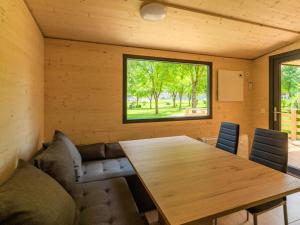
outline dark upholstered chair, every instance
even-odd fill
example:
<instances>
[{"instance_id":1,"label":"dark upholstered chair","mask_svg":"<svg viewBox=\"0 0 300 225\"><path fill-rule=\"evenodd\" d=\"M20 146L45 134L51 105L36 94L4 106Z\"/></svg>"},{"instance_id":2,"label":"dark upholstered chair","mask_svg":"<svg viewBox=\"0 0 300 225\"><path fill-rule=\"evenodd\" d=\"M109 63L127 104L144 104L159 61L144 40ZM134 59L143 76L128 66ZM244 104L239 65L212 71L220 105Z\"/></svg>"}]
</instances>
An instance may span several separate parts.
<instances>
[{"instance_id":1,"label":"dark upholstered chair","mask_svg":"<svg viewBox=\"0 0 300 225\"><path fill-rule=\"evenodd\" d=\"M216 147L231 153L234 154L238 153L237 152L239 139L239 124L237 124L226 122L222 122L221 125L218 138L217 141Z\"/></svg>"},{"instance_id":2,"label":"dark upholstered chair","mask_svg":"<svg viewBox=\"0 0 300 225\"><path fill-rule=\"evenodd\" d=\"M232 123L228 122L222 122L220 128L218 137L216 145L217 148L224 150L233 154L237 154L238 147L239 141L239 124ZM217 218L216 218L213 220L215 225L217 225Z\"/></svg>"},{"instance_id":3,"label":"dark upholstered chair","mask_svg":"<svg viewBox=\"0 0 300 225\"><path fill-rule=\"evenodd\" d=\"M287 172L288 153L288 134L277 131L270 130L258 128L255 131L251 154L250 155L250 160L282 172L285 173ZM247 209L247 221L249 217L249 213L253 214L254 225L257 225L257 216L267 211L280 206L283 206L284 214L284 219L285 225L288 225L287 209L286 202L286 197L276 200L257 206ZM215 219L213 224L217 224L217 219Z\"/></svg>"},{"instance_id":4,"label":"dark upholstered chair","mask_svg":"<svg viewBox=\"0 0 300 225\"><path fill-rule=\"evenodd\" d=\"M250 159L251 160L271 168L279 171L285 173L287 172L288 152L288 137L287 133L265 129L257 128L255 132ZM284 219L285 225L289 224L288 223L287 209L286 202L286 197L276 200L257 206L247 209L247 220L248 218L248 213L252 213L254 221L254 225L257 225L257 216L267 211L279 206L283 206L284 215Z\"/></svg>"}]
</instances>

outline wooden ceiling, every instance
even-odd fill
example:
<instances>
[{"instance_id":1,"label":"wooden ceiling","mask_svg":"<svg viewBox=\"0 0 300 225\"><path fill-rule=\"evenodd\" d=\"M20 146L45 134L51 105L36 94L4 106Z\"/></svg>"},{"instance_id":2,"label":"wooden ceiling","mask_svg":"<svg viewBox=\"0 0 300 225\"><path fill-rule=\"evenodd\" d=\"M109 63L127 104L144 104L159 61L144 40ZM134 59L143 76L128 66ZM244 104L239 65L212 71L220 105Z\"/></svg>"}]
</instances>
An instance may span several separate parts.
<instances>
[{"instance_id":1,"label":"wooden ceiling","mask_svg":"<svg viewBox=\"0 0 300 225\"><path fill-rule=\"evenodd\" d=\"M25 0L45 36L49 37L128 46L196 53L250 59L255 58L300 39L300 0L294 0L208 0L169 0L164 2L171 5L167 10L167 16L163 21L155 22L144 21L140 16L139 10L144 1L138 0Z\"/></svg>"}]
</instances>

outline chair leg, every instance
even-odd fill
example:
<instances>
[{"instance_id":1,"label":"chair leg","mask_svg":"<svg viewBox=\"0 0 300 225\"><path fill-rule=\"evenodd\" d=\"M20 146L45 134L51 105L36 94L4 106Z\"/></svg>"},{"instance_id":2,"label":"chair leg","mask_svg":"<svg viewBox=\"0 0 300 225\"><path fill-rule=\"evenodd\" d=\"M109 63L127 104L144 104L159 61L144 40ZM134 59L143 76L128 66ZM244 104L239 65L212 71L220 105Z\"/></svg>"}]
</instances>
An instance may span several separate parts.
<instances>
[{"instance_id":1,"label":"chair leg","mask_svg":"<svg viewBox=\"0 0 300 225\"><path fill-rule=\"evenodd\" d=\"M247 211L246 210L247 215L246 219L247 217L246 221L249 221L249 212Z\"/></svg>"},{"instance_id":2,"label":"chair leg","mask_svg":"<svg viewBox=\"0 0 300 225\"><path fill-rule=\"evenodd\" d=\"M287 225L288 225L288 218L287 205L285 201L283 205L284 219L284 224Z\"/></svg>"},{"instance_id":3,"label":"chair leg","mask_svg":"<svg viewBox=\"0 0 300 225\"><path fill-rule=\"evenodd\" d=\"M254 212L253 217L254 225L257 225L257 214L255 213Z\"/></svg>"}]
</instances>

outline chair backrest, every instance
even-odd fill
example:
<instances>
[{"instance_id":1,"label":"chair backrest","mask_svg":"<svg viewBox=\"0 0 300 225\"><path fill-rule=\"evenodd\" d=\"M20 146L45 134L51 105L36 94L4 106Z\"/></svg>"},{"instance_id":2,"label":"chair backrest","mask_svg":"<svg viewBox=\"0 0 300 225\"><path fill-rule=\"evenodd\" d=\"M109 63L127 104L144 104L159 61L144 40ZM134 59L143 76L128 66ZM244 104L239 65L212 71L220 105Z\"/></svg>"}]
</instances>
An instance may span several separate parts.
<instances>
[{"instance_id":1,"label":"chair backrest","mask_svg":"<svg viewBox=\"0 0 300 225\"><path fill-rule=\"evenodd\" d=\"M287 172L288 154L288 135L287 133L259 128L256 128L255 132L250 159L251 160L269 167L285 173Z\"/></svg>"},{"instance_id":2,"label":"chair backrest","mask_svg":"<svg viewBox=\"0 0 300 225\"><path fill-rule=\"evenodd\" d=\"M222 122L220 128L219 134L217 142L216 147L229 152L233 154L236 154L237 152L239 140L239 124L237 124L226 122Z\"/></svg>"}]
</instances>

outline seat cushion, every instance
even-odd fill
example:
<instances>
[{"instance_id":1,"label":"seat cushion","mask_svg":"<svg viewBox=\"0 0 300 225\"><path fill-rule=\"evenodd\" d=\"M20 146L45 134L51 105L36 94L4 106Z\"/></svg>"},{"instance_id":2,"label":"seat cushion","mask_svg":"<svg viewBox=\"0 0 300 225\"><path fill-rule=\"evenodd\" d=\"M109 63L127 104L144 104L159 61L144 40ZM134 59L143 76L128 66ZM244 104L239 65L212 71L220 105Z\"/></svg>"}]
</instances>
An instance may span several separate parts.
<instances>
[{"instance_id":1,"label":"seat cushion","mask_svg":"<svg viewBox=\"0 0 300 225\"><path fill-rule=\"evenodd\" d=\"M272 209L273 207L280 206L283 202L284 200L285 202L285 198L281 199L279 199L263 204L247 209L247 211L248 211L252 214L257 213L264 212L264 211Z\"/></svg>"},{"instance_id":2,"label":"seat cushion","mask_svg":"<svg viewBox=\"0 0 300 225\"><path fill-rule=\"evenodd\" d=\"M98 160L96 161L84 162L82 166L83 172L83 176L80 177L79 182L86 182L103 180L105 179L117 177L127 176L135 174L135 172L132 166L127 158L117 158L119 159Z\"/></svg>"},{"instance_id":3,"label":"seat cushion","mask_svg":"<svg viewBox=\"0 0 300 225\"><path fill-rule=\"evenodd\" d=\"M56 130L54 136L54 141L56 140L60 140L64 142L72 157L72 158L74 165L75 175L77 180L83 175L82 168L82 158L78 150L75 145L68 136L66 136L63 132L59 131Z\"/></svg>"},{"instance_id":4,"label":"seat cushion","mask_svg":"<svg viewBox=\"0 0 300 225\"><path fill-rule=\"evenodd\" d=\"M64 142L60 140L58 140L51 143L47 148L47 149L42 152L33 159L35 166L47 173L57 181L70 193L73 191L76 180L75 178L74 165L72 161L72 158Z\"/></svg>"},{"instance_id":5,"label":"seat cushion","mask_svg":"<svg viewBox=\"0 0 300 225\"><path fill-rule=\"evenodd\" d=\"M107 180L94 182L79 184L77 189L78 193L74 196L73 196L76 202L79 213L79 225L147 225L146 221L140 216L138 212L133 199L131 195L130 191L124 178L116 178Z\"/></svg>"},{"instance_id":6,"label":"seat cushion","mask_svg":"<svg viewBox=\"0 0 300 225\"><path fill-rule=\"evenodd\" d=\"M20 161L18 167L11 178L7 182L0 186L0 224L11 225L73 225L75 217L76 207L75 203L71 196L53 179L45 173L26 162Z\"/></svg>"}]
</instances>

